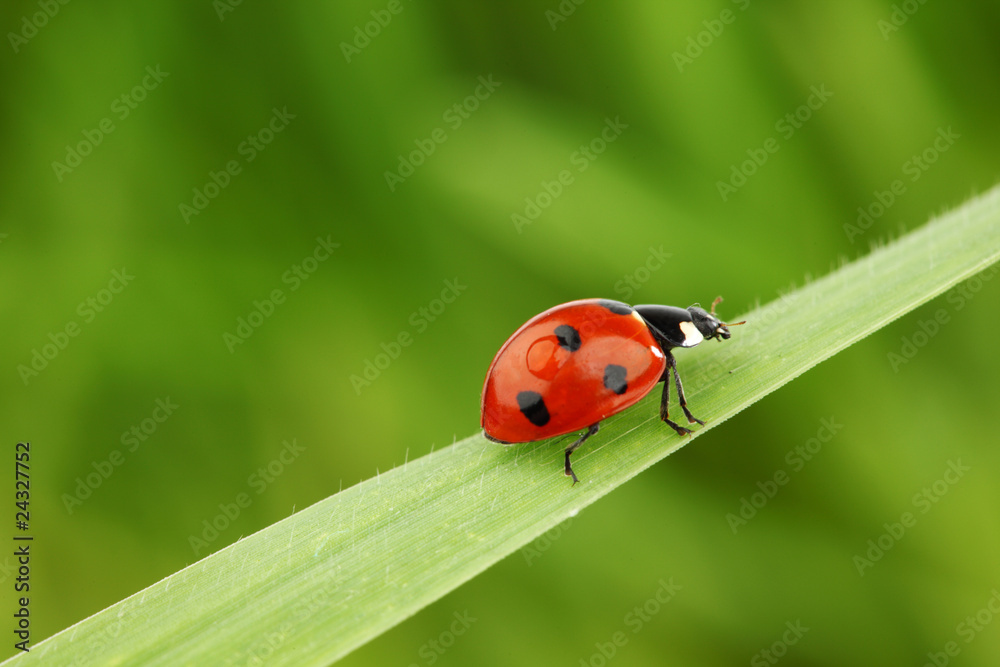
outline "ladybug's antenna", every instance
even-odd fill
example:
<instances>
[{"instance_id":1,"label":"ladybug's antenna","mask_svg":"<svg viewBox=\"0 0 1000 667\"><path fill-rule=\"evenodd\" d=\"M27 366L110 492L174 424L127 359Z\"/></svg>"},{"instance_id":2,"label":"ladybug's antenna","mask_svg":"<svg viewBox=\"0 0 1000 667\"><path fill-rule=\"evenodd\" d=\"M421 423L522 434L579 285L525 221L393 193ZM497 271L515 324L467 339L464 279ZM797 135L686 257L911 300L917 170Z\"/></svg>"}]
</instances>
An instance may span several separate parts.
<instances>
[{"instance_id":1,"label":"ladybug's antenna","mask_svg":"<svg viewBox=\"0 0 1000 667\"><path fill-rule=\"evenodd\" d=\"M723 301L723 297L719 296L713 301L710 312L715 317L715 311L717 304ZM728 327L741 325L746 323L746 321L742 321L735 323L722 323L722 325Z\"/></svg>"}]
</instances>

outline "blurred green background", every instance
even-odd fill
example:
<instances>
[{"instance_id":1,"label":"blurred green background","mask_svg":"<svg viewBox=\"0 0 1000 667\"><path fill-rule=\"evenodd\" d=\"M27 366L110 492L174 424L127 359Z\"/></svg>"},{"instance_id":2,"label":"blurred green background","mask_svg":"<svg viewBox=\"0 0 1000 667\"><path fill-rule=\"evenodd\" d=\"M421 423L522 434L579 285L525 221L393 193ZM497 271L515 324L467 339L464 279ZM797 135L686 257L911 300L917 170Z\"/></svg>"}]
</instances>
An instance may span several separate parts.
<instances>
[{"instance_id":1,"label":"blurred green background","mask_svg":"<svg viewBox=\"0 0 1000 667\"><path fill-rule=\"evenodd\" d=\"M992 186L997 179L1000 9L994 2L585 2L347 2L324 4L8 2L0 10L6 44L0 57L0 347L4 355L0 425L8 458L19 439L32 444L33 626L35 642L338 490L477 431L481 382L496 349L526 318L559 302L593 296L685 306L723 294L728 319ZM822 365L660 464L566 524L343 660L343 665L733 665L923 664L932 658L976 666L1000 661L1000 621L987 606L1000 584L1000 456L997 452L999 280L977 280L925 306ZM735 534L728 519L781 469L790 479ZM0 656L12 656L13 556L0 557L4 623ZM635 629L635 614L670 578L682 588ZM790 453L821 436L824 418L842 426L803 466ZM917 520L898 540L882 534L908 510ZM880 538L891 547L860 574L857 563ZM252 501L231 521L219 510L242 494ZM449 635L456 613L476 619L459 635ZM948 474L949 460L970 468L959 478Z\"/></svg>"}]
</instances>

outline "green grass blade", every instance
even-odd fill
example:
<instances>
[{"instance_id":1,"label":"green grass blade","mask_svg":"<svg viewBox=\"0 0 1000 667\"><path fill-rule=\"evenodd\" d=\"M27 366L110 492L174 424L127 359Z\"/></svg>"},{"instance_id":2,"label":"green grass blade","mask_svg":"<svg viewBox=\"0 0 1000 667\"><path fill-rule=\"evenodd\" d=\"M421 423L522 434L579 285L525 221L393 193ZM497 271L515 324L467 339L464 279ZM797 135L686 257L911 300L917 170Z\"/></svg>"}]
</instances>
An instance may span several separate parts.
<instances>
[{"instance_id":1,"label":"green grass blade","mask_svg":"<svg viewBox=\"0 0 1000 667\"><path fill-rule=\"evenodd\" d=\"M176 665L247 664L255 656L273 665L326 665L413 614L687 443L656 420L658 391L635 407L605 422L599 435L578 451L573 464L582 481L574 487L561 473L562 451L567 439L510 447L497 446L476 435L341 492L228 547L44 641L29 653L10 660L12 664ZM728 341L677 354L691 405L708 424L694 434L700 435L835 353L990 265L1000 257L1000 189L994 189L905 237L739 318L749 321Z\"/></svg>"}]
</instances>

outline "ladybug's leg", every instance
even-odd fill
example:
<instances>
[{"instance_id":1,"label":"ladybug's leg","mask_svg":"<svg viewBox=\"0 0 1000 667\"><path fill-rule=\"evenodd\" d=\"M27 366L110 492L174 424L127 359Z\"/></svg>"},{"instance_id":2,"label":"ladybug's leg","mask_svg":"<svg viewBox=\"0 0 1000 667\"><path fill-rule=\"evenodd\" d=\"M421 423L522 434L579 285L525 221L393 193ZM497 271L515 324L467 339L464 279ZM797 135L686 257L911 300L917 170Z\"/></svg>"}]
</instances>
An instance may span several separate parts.
<instances>
[{"instance_id":1,"label":"ladybug's leg","mask_svg":"<svg viewBox=\"0 0 1000 667\"><path fill-rule=\"evenodd\" d=\"M679 399L679 403L689 423L697 423L701 425L705 425L705 422L694 417L688 409L682 386L681 380L677 371L676 362L672 354L667 354L667 358L668 370L672 367Z\"/></svg>"},{"instance_id":2,"label":"ladybug's leg","mask_svg":"<svg viewBox=\"0 0 1000 667\"><path fill-rule=\"evenodd\" d=\"M660 381L664 384L661 398L660 415L661 420L674 429L680 436L692 434L691 430L681 426L669 419L669 413L668 406L669 402L670 380L670 373L673 368L675 378L677 377L675 360L668 349L665 354L667 363ZM683 394L679 382L679 378L677 378L677 384L681 399L681 404L686 414L689 414L684 406Z\"/></svg>"},{"instance_id":3,"label":"ladybug's leg","mask_svg":"<svg viewBox=\"0 0 1000 667\"><path fill-rule=\"evenodd\" d=\"M572 477L574 486L579 481L572 469L570 462L570 456L587 438L597 433L599 428L599 422L590 426L586 432L582 435L565 450L565 475Z\"/></svg>"}]
</instances>

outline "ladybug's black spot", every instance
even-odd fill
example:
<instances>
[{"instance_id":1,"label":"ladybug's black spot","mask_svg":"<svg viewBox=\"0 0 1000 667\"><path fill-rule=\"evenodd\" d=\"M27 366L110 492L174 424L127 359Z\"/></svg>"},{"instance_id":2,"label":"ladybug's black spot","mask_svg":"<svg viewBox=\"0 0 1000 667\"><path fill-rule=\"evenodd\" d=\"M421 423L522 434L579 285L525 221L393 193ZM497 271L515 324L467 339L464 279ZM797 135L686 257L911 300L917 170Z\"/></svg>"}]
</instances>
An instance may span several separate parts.
<instances>
[{"instance_id":1,"label":"ladybug's black spot","mask_svg":"<svg viewBox=\"0 0 1000 667\"><path fill-rule=\"evenodd\" d=\"M550 419L550 415L542 397L539 393L531 391L523 391L518 393L517 398L517 402L520 410L529 421L536 426L540 427L546 425Z\"/></svg>"},{"instance_id":2,"label":"ladybug's black spot","mask_svg":"<svg viewBox=\"0 0 1000 667\"><path fill-rule=\"evenodd\" d=\"M600 306L604 307L611 311L612 313L620 315L629 315L634 311L631 307L624 303L612 300L603 299L598 302Z\"/></svg>"},{"instance_id":3,"label":"ladybug's black spot","mask_svg":"<svg viewBox=\"0 0 1000 667\"><path fill-rule=\"evenodd\" d=\"M569 325L564 324L556 327L555 332L560 346L571 352L577 351L581 345L581 340L579 332L573 327Z\"/></svg>"},{"instance_id":4,"label":"ladybug's black spot","mask_svg":"<svg viewBox=\"0 0 1000 667\"><path fill-rule=\"evenodd\" d=\"M603 380L604 386L618 395L624 394L627 389L627 383L626 379L627 371L625 367L618 365L610 364L605 367Z\"/></svg>"}]
</instances>

